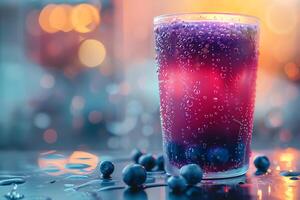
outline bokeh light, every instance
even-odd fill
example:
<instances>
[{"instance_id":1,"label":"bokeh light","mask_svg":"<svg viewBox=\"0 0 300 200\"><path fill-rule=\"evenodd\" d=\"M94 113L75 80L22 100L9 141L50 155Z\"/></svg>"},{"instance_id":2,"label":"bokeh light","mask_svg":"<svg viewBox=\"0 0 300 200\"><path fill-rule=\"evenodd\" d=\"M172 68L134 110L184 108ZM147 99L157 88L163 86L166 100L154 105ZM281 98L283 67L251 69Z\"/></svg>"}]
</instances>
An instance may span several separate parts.
<instances>
[{"instance_id":1,"label":"bokeh light","mask_svg":"<svg viewBox=\"0 0 300 200\"><path fill-rule=\"evenodd\" d=\"M46 75L43 75L40 81L40 84L42 88L48 89L52 88L55 84L55 79L52 75L48 74L44 74Z\"/></svg>"},{"instance_id":2,"label":"bokeh light","mask_svg":"<svg viewBox=\"0 0 300 200\"><path fill-rule=\"evenodd\" d=\"M50 23L50 16L52 12L56 7L56 5L54 4L49 4L43 8L39 16L39 23L43 31L44 30L46 32L50 33L54 33L58 31L58 29L54 28Z\"/></svg>"},{"instance_id":3,"label":"bokeh light","mask_svg":"<svg viewBox=\"0 0 300 200\"><path fill-rule=\"evenodd\" d=\"M66 4L47 4L41 11L39 17L39 23L43 31L50 33L54 33L59 31L68 32L74 30L80 33L87 33L93 31L99 25L100 21L100 16L99 9L95 6L88 4L81 4L73 6Z\"/></svg>"},{"instance_id":4,"label":"bokeh light","mask_svg":"<svg viewBox=\"0 0 300 200\"><path fill-rule=\"evenodd\" d=\"M67 32L72 30L72 26L70 20L70 15L72 8L71 6L61 4L63 5L56 5L53 9L49 15L49 22L52 28L62 31Z\"/></svg>"},{"instance_id":5,"label":"bokeh light","mask_svg":"<svg viewBox=\"0 0 300 200\"><path fill-rule=\"evenodd\" d=\"M38 159L38 164L40 169L44 171L48 174L54 176L62 175L62 174L66 173L65 165L67 164L67 160L64 155L59 154L54 151L47 151L49 152L41 153Z\"/></svg>"},{"instance_id":6,"label":"bokeh light","mask_svg":"<svg viewBox=\"0 0 300 200\"><path fill-rule=\"evenodd\" d=\"M300 78L300 69L295 63L291 62L287 63L284 67L284 70L288 78L292 80L299 80Z\"/></svg>"},{"instance_id":7,"label":"bokeh light","mask_svg":"<svg viewBox=\"0 0 300 200\"><path fill-rule=\"evenodd\" d=\"M34 122L35 126L41 129L47 128L50 124L51 123L51 119L47 113L37 113L34 119Z\"/></svg>"},{"instance_id":8,"label":"bokeh light","mask_svg":"<svg viewBox=\"0 0 300 200\"><path fill-rule=\"evenodd\" d=\"M87 67L95 67L99 65L104 61L106 54L106 50L104 46L100 41L92 39L88 39L88 40L83 41L80 46L78 54L80 62Z\"/></svg>"},{"instance_id":9,"label":"bokeh light","mask_svg":"<svg viewBox=\"0 0 300 200\"><path fill-rule=\"evenodd\" d=\"M298 18L297 9L294 5L288 2L282 1L275 1L267 8L266 13L266 20L268 28L273 32L277 34L287 34L294 30L296 27L297 22Z\"/></svg>"},{"instance_id":10,"label":"bokeh light","mask_svg":"<svg viewBox=\"0 0 300 200\"><path fill-rule=\"evenodd\" d=\"M57 140L57 132L53 129L47 129L43 134L44 141L50 144L52 144L56 142Z\"/></svg>"},{"instance_id":11,"label":"bokeh light","mask_svg":"<svg viewBox=\"0 0 300 200\"><path fill-rule=\"evenodd\" d=\"M88 118L90 122L90 123L95 124L96 124L100 122L101 122L102 118L102 116L101 112L97 111L93 111L89 113Z\"/></svg>"},{"instance_id":12,"label":"bokeh light","mask_svg":"<svg viewBox=\"0 0 300 200\"><path fill-rule=\"evenodd\" d=\"M70 156L66 156L55 151L47 151L49 152L41 153L38 159L38 164L41 170L42 170L48 174L54 176L56 176L64 174L88 174L92 172L96 169L99 160L98 156L88 152L82 151L74 151Z\"/></svg>"},{"instance_id":13,"label":"bokeh light","mask_svg":"<svg viewBox=\"0 0 300 200\"><path fill-rule=\"evenodd\" d=\"M72 99L71 105L73 110L80 110L84 108L85 104L85 99L81 96L74 96Z\"/></svg>"},{"instance_id":14,"label":"bokeh light","mask_svg":"<svg viewBox=\"0 0 300 200\"><path fill-rule=\"evenodd\" d=\"M73 26L76 31L81 33L85 33L93 31L99 24L100 22L100 18L99 11L96 7L89 4L79 4L72 9L71 20Z\"/></svg>"},{"instance_id":15,"label":"bokeh light","mask_svg":"<svg viewBox=\"0 0 300 200\"><path fill-rule=\"evenodd\" d=\"M292 149L289 148L284 151L285 152L280 153L279 158L280 162L282 162L284 166L282 167L281 165L281 168L284 168L291 169L292 166L294 170L295 165L294 167L295 162L294 164L295 156L295 151Z\"/></svg>"},{"instance_id":16,"label":"bokeh light","mask_svg":"<svg viewBox=\"0 0 300 200\"><path fill-rule=\"evenodd\" d=\"M71 20L72 6L66 4L62 4L60 7L64 9L65 15L67 17L66 22L62 28L60 29L65 32L69 32L69 31L73 30L73 28Z\"/></svg>"},{"instance_id":17,"label":"bokeh light","mask_svg":"<svg viewBox=\"0 0 300 200\"><path fill-rule=\"evenodd\" d=\"M68 164L84 164L88 166L87 168L79 170L77 169L70 169L71 172L77 174L85 174L93 172L94 168L95 170L99 161L99 160L98 156L94 155L94 154L82 151L74 151L70 156L68 160Z\"/></svg>"}]
</instances>

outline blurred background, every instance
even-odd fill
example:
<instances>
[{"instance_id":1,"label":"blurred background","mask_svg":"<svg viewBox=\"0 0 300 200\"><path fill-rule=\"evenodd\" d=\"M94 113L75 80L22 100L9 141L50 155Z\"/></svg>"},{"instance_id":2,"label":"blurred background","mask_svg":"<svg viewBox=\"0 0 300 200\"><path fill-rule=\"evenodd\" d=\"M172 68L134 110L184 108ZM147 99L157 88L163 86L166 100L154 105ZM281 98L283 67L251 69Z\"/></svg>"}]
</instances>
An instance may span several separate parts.
<instances>
[{"instance_id":1,"label":"blurred background","mask_svg":"<svg viewBox=\"0 0 300 200\"><path fill-rule=\"evenodd\" d=\"M300 133L300 0L254 0L250 1L236 0L232 1L220 0L167 0L163 1L113 0L0 0L0 106L0 149L79 149L112 150L129 149L133 147L157 149L161 149L161 130L159 116L159 100L153 40L153 17L161 14L183 12L223 12L247 14L257 16L261 21L260 56L258 77L255 122L253 137L253 148L287 147L285 146L300 147Z\"/></svg>"}]
</instances>

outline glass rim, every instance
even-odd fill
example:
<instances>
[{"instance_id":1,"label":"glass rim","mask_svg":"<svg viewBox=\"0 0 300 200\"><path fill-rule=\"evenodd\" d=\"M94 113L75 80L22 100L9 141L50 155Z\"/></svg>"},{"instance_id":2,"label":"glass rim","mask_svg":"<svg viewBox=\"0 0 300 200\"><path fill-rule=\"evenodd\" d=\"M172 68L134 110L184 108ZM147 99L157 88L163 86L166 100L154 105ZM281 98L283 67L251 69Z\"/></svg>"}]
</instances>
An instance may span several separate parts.
<instances>
[{"instance_id":1,"label":"glass rim","mask_svg":"<svg viewBox=\"0 0 300 200\"><path fill-rule=\"evenodd\" d=\"M259 18L251 15L235 13L217 12L188 12L184 13L179 13L165 14L154 17L153 21L154 25L162 23L167 22L173 21L173 19L180 19L188 21L216 21L238 23L259 24L260 22ZM238 19L243 19L246 21L244 22L238 21L240 20ZM226 20L223 18L228 18ZM211 18L211 17L215 17L215 18ZM228 19L230 17L232 18Z\"/></svg>"}]
</instances>

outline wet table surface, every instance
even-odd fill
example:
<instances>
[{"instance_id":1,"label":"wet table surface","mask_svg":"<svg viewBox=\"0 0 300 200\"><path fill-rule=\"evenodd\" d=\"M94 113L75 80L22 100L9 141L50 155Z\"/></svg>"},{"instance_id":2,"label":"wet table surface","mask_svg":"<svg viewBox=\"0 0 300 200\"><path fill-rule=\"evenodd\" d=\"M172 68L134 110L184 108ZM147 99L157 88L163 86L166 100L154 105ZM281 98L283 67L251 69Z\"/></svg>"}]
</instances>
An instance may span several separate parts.
<instances>
[{"instance_id":1,"label":"wet table surface","mask_svg":"<svg viewBox=\"0 0 300 200\"><path fill-rule=\"evenodd\" d=\"M300 170L300 151L289 148L264 151L255 151L252 157L250 169L246 175L234 178L211 181L204 181L199 185L183 194L179 195L175 195L169 192L168 188L164 186L149 188L142 191L133 192L125 188L113 190L101 191L101 188L112 186L125 186L121 180L121 172L123 167L130 162L123 153L111 152L87 152L83 151L65 152L54 151L42 152L18 152L0 151L0 181L9 178L24 178L26 182L18 185L17 192L23 194L27 200L67 200L65 199L80 200L90 199L99 200L116 200L120 199L129 200L155 200L164 199L175 200L198 199L241 199L245 200L250 199L280 199L293 200L300 199L300 180L292 180L293 178L280 175L282 171L295 171ZM255 171L252 161L256 155L267 155L270 159L272 164L267 174L258 176L254 175ZM105 181L100 178L97 168L98 163L102 160L112 160L115 164L116 168L111 181ZM165 183L165 175L161 173L153 173L148 176L148 183ZM0 188L0 199L7 199L3 196L12 190L14 185L2 185Z\"/></svg>"}]
</instances>

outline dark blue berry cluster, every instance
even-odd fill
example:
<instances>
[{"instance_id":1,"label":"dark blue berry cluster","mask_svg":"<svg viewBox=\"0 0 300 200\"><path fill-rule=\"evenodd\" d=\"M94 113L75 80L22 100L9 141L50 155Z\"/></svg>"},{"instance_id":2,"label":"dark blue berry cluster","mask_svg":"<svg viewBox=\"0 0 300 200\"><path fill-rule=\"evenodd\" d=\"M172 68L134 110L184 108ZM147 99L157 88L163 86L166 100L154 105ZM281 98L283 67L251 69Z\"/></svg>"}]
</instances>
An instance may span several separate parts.
<instances>
[{"instance_id":1,"label":"dark blue berry cluster","mask_svg":"<svg viewBox=\"0 0 300 200\"><path fill-rule=\"evenodd\" d=\"M164 158L162 155L155 157L151 154L144 154L140 149L135 149L131 154L131 158L136 163L127 165L122 171L123 181L132 189L144 188L143 185L146 181L147 177L147 172L151 171L164 170ZM167 181L167 184L172 192L173 193L182 193L188 189L194 188L199 183L200 183L203 177L203 172L201 168L198 164L188 164L181 167L178 175L169 177ZM215 148L207 153L206 157L212 162L223 163L229 159L228 152L226 149L219 148ZM259 172L266 173L270 165L269 159L265 156L259 156L254 160L254 164ZM114 170L114 166L112 162L108 161L103 161L100 165L100 171L103 178L110 178ZM201 149L191 148L188 152L190 159L194 156L198 159L202 157ZM175 153L179 153L179 159L180 157L180 147L178 150L178 146L170 145L168 147L169 152ZM196 192L199 190L195 190Z\"/></svg>"},{"instance_id":2,"label":"dark blue berry cluster","mask_svg":"<svg viewBox=\"0 0 300 200\"><path fill-rule=\"evenodd\" d=\"M172 192L176 193L180 193L184 191L185 191L188 186L192 186L197 184L201 182L203 175L202 169L199 166L195 164L190 164L183 166L180 170L180 176L172 176L167 180L168 185Z\"/></svg>"},{"instance_id":3,"label":"dark blue berry cluster","mask_svg":"<svg viewBox=\"0 0 300 200\"><path fill-rule=\"evenodd\" d=\"M131 153L131 158L135 164L130 164L125 167L122 172L123 180L129 187L134 188L140 188L145 183L147 176L147 172L154 171L164 171L164 157L160 154L157 158L150 154L146 154L142 152L142 151L138 149L134 149Z\"/></svg>"},{"instance_id":4,"label":"dark blue berry cluster","mask_svg":"<svg viewBox=\"0 0 300 200\"><path fill-rule=\"evenodd\" d=\"M134 162L143 166L146 170L147 171L151 171L155 170L164 171L164 157L161 155L160 155L156 158L151 154L150 153L146 154L142 151L138 149L134 149L131 153L131 158Z\"/></svg>"}]
</instances>

